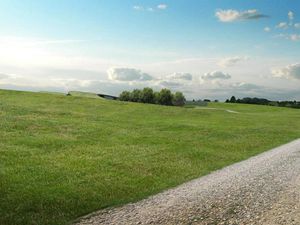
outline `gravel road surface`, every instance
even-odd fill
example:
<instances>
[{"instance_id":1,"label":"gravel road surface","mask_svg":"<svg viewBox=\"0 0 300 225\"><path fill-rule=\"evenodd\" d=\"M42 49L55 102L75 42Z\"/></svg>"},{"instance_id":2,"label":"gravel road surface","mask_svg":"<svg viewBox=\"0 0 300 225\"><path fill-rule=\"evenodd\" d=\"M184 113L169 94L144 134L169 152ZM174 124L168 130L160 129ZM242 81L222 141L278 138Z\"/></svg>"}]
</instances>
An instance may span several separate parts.
<instances>
[{"instance_id":1,"label":"gravel road surface","mask_svg":"<svg viewBox=\"0 0 300 225\"><path fill-rule=\"evenodd\" d=\"M223 224L225 225L230 224L241 225L245 224L280 225L300 225L300 139L297 140L236 164L232 165L203 177L196 179L133 204L128 204L121 207L102 210L82 218L75 225L96 225L101 224L108 225L119 224L117 225L134 224L201 224L210 225Z\"/></svg>"}]
</instances>

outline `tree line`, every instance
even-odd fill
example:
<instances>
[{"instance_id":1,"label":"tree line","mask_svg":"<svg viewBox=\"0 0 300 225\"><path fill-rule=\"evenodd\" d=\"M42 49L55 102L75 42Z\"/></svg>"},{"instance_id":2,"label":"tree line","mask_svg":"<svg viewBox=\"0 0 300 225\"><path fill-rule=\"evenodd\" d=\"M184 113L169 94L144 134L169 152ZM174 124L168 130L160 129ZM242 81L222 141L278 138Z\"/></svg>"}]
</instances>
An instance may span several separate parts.
<instances>
[{"instance_id":1,"label":"tree line","mask_svg":"<svg viewBox=\"0 0 300 225\"><path fill-rule=\"evenodd\" d=\"M172 106L181 106L185 105L186 100L185 97L182 92L177 92L173 93L168 89L165 88L160 90L159 92L154 92L152 88L147 87L143 89L135 89L132 91L124 91L120 94L119 99L121 101L139 102L143 103L156 104Z\"/></svg>"},{"instance_id":2,"label":"tree line","mask_svg":"<svg viewBox=\"0 0 300 225\"><path fill-rule=\"evenodd\" d=\"M240 99L236 99L236 97L234 96L230 97L232 98L226 100L226 103L238 103L249 104L266 105L283 107L300 108L300 102L294 101L271 101L267 99L263 98L255 98L257 97L252 98L248 97Z\"/></svg>"}]
</instances>

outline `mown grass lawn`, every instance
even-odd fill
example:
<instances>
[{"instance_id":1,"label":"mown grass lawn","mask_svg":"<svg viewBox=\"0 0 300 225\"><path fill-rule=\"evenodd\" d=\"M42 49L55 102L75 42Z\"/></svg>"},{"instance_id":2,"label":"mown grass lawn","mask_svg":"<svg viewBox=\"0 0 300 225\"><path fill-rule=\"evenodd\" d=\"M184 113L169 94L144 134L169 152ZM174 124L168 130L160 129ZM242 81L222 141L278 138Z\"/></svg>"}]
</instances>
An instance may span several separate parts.
<instances>
[{"instance_id":1,"label":"mown grass lawn","mask_svg":"<svg viewBox=\"0 0 300 225\"><path fill-rule=\"evenodd\" d=\"M184 108L121 102L108 100L37 93L9 91L0 90L0 225L61 225L66 224L81 216L96 210L137 200L192 179L300 137L300 110L275 107L233 104L212 103L208 107L219 108L220 110L210 109ZM241 113L230 113L222 109L234 110Z\"/></svg>"}]
</instances>

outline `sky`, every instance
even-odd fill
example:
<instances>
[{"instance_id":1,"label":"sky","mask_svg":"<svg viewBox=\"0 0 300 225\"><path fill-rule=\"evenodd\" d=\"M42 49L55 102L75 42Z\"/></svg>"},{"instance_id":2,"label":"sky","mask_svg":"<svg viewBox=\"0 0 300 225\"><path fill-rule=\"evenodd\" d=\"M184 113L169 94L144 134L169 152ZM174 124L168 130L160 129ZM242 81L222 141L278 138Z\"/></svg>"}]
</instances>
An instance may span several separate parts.
<instances>
[{"instance_id":1,"label":"sky","mask_svg":"<svg viewBox=\"0 0 300 225\"><path fill-rule=\"evenodd\" d=\"M224 100L234 95L238 97L262 97L274 100L300 100L300 1L292 0L168 0L164 1L134 0L0 0L0 88L18 90L67 92L72 90L102 93L117 95L124 90L131 90L136 88L151 87L156 90L164 88L183 92L188 99L202 99L206 98Z\"/></svg>"}]
</instances>

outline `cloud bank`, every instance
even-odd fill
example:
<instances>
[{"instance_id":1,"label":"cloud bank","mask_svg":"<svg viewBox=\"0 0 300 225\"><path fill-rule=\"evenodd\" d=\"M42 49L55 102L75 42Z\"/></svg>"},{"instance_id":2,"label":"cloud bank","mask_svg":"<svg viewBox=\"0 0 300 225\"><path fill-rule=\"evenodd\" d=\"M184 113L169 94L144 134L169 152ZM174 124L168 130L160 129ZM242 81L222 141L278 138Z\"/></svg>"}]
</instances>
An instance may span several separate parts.
<instances>
[{"instance_id":1,"label":"cloud bank","mask_svg":"<svg viewBox=\"0 0 300 225\"><path fill-rule=\"evenodd\" d=\"M0 73L0 81L2 79L6 79L10 77L10 75L4 73Z\"/></svg>"},{"instance_id":2,"label":"cloud bank","mask_svg":"<svg viewBox=\"0 0 300 225\"><path fill-rule=\"evenodd\" d=\"M297 64L293 64L287 65L288 66L282 68L272 69L271 72L275 78L276 77L289 79L293 79L300 80L300 63L295 63Z\"/></svg>"},{"instance_id":3,"label":"cloud bank","mask_svg":"<svg viewBox=\"0 0 300 225\"><path fill-rule=\"evenodd\" d=\"M205 73L201 78L204 80L212 80L210 81L219 79L223 80L230 79L231 77L228 73L224 73L220 71L212 71L214 72Z\"/></svg>"}]
</instances>

